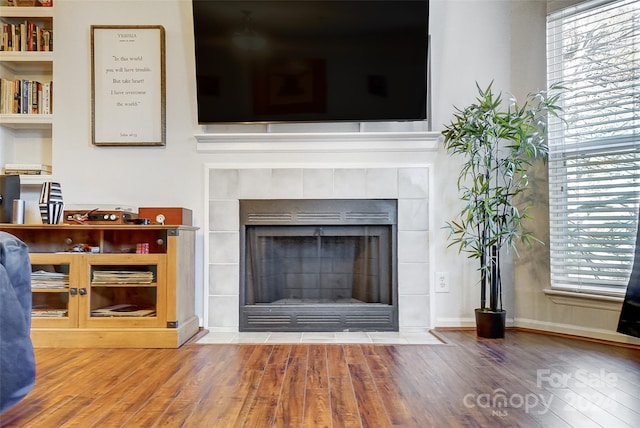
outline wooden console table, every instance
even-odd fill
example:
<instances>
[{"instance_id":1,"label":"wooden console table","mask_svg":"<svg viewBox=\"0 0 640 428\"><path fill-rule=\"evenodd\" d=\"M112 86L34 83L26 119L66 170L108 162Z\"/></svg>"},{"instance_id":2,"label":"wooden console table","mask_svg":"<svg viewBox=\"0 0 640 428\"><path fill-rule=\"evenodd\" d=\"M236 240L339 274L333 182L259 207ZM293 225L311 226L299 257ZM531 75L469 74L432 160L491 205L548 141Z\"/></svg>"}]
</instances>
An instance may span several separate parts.
<instances>
[{"instance_id":1,"label":"wooden console table","mask_svg":"<svg viewBox=\"0 0 640 428\"><path fill-rule=\"evenodd\" d=\"M13 234L28 245L32 267L32 301L33 305L31 336L35 347L163 348L176 348L196 334L199 328L199 321L195 313L195 227L183 226L139 225L21 225L1 224L0 230Z\"/></svg>"}]
</instances>

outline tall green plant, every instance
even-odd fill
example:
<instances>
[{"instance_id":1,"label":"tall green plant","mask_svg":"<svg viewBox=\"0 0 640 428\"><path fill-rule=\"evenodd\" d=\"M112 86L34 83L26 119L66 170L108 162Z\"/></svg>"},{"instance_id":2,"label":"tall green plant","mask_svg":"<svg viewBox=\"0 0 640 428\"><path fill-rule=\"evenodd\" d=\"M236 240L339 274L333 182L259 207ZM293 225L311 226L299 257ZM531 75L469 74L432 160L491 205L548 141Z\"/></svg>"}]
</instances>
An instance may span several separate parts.
<instances>
[{"instance_id":1,"label":"tall green plant","mask_svg":"<svg viewBox=\"0 0 640 428\"><path fill-rule=\"evenodd\" d=\"M538 240L529 232L523 230L522 223L527 217L527 207L520 209L514 204L514 197L525 191L528 185L527 169L535 159L546 159L548 155L546 124L547 115L552 114L557 116L562 109L559 104L561 85L553 85L550 90L529 93L522 105L512 98L506 104L501 93L494 94L491 82L485 90L476 83L479 95L474 103L463 109L456 108L453 121L443 130L445 148L449 154L461 157L464 161L457 182L460 198L465 204L456 219L446 223L446 227L449 231L450 246L458 246L458 250L480 260L481 309L486 309L486 290L489 285L489 309L493 311L502 310L502 293L500 252L505 246L514 248L517 240L527 243Z\"/></svg>"}]
</instances>

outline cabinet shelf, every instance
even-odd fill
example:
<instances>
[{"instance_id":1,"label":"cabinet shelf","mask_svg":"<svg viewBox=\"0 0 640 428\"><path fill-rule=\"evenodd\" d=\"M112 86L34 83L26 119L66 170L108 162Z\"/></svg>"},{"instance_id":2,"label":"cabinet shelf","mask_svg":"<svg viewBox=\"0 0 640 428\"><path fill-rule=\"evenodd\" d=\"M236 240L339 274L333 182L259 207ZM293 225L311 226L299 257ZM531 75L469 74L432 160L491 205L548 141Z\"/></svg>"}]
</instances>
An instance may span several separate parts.
<instances>
[{"instance_id":1,"label":"cabinet shelf","mask_svg":"<svg viewBox=\"0 0 640 428\"><path fill-rule=\"evenodd\" d=\"M147 287L154 288L158 286L158 284L154 282L155 283L146 283L142 284L138 283L112 283L108 284L100 283L91 283L91 288L122 288L143 287Z\"/></svg>"}]
</instances>

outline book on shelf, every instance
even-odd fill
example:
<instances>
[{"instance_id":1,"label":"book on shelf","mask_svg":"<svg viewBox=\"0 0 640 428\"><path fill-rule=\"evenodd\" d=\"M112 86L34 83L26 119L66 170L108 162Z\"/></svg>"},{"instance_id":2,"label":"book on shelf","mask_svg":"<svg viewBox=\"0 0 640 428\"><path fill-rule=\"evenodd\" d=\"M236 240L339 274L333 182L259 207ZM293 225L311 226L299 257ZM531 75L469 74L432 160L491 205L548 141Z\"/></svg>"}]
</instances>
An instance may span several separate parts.
<instances>
[{"instance_id":1,"label":"book on shelf","mask_svg":"<svg viewBox=\"0 0 640 428\"><path fill-rule=\"evenodd\" d=\"M153 272L147 271L94 271L93 273L92 284L150 284L154 280Z\"/></svg>"},{"instance_id":2,"label":"book on shelf","mask_svg":"<svg viewBox=\"0 0 640 428\"><path fill-rule=\"evenodd\" d=\"M29 79L21 79L20 94L20 114L28 114L31 112L29 98L30 100L30 91L31 85Z\"/></svg>"},{"instance_id":3,"label":"book on shelf","mask_svg":"<svg viewBox=\"0 0 640 428\"><path fill-rule=\"evenodd\" d=\"M24 79L4 79L0 78L0 114L52 114L52 105L53 81L41 82L36 80Z\"/></svg>"},{"instance_id":4,"label":"book on shelf","mask_svg":"<svg viewBox=\"0 0 640 428\"><path fill-rule=\"evenodd\" d=\"M42 84L42 114L51 114L52 110L52 96L51 98L52 90L52 82L46 82Z\"/></svg>"},{"instance_id":5,"label":"book on shelf","mask_svg":"<svg viewBox=\"0 0 640 428\"><path fill-rule=\"evenodd\" d=\"M8 175L46 175L51 174L53 168L49 165L33 163L6 163L4 169L4 173Z\"/></svg>"},{"instance_id":6,"label":"book on shelf","mask_svg":"<svg viewBox=\"0 0 640 428\"><path fill-rule=\"evenodd\" d=\"M54 289L65 288L69 286L69 275L64 273L56 272L50 272L42 270L38 270L31 273L31 285L33 289Z\"/></svg>"},{"instance_id":7,"label":"book on shelf","mask_svg":"<svg viewBox=\"0 0 640 428\"><path fill-rule=\"evenodd\" d=\"M91 310L91 316L96 317L140 317L155 316L155 310L153 307L130 304L117 304L101 308Z\"/></svg>"},{"instance_id":8,"label":"book on shelf","mask_svg":"<svg viewBox=\"0 0 640 428\"><path fill-rule=\"evenodd\" d=\"M24 22L6 21L0 22L0 51L11 51L15 52L20 51L26 52L45 51L53 51L53 31L26 19Z\"/></svg>"},{"instance_id":9,"label":"book on shelf","mask_svg":"<svg viewBox=\"0 0 640 428\"><path fill-rule=\"evenodd\" d=\"M66 317L68 313L66 309L53 308L47 305L33 305L31 313L32 317L48 317L57 318Z\"/></svg>"}]
</instances>

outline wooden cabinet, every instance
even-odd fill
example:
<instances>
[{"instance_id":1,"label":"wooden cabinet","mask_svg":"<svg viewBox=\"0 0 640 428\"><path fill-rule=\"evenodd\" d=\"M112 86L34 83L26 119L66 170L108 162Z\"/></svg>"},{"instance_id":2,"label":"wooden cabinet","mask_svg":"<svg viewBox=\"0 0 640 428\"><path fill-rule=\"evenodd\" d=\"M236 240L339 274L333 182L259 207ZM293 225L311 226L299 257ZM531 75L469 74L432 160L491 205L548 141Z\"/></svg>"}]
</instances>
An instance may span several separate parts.
<instances>
[{"instance_id":1,"label":"wooden cabinet","mask_svg":"<svg viewBox=\"0 0 640 428\"><path fill-rule=\"evenodd\" d=\"M16 236L29 246L32 269L32 339L35 347L129 347L164 348L179 347L199 330L199 321L195 314L195 228L186 226L134 225L13 225L3 224L0 229Z\"/></svg>"}]
</instances>

